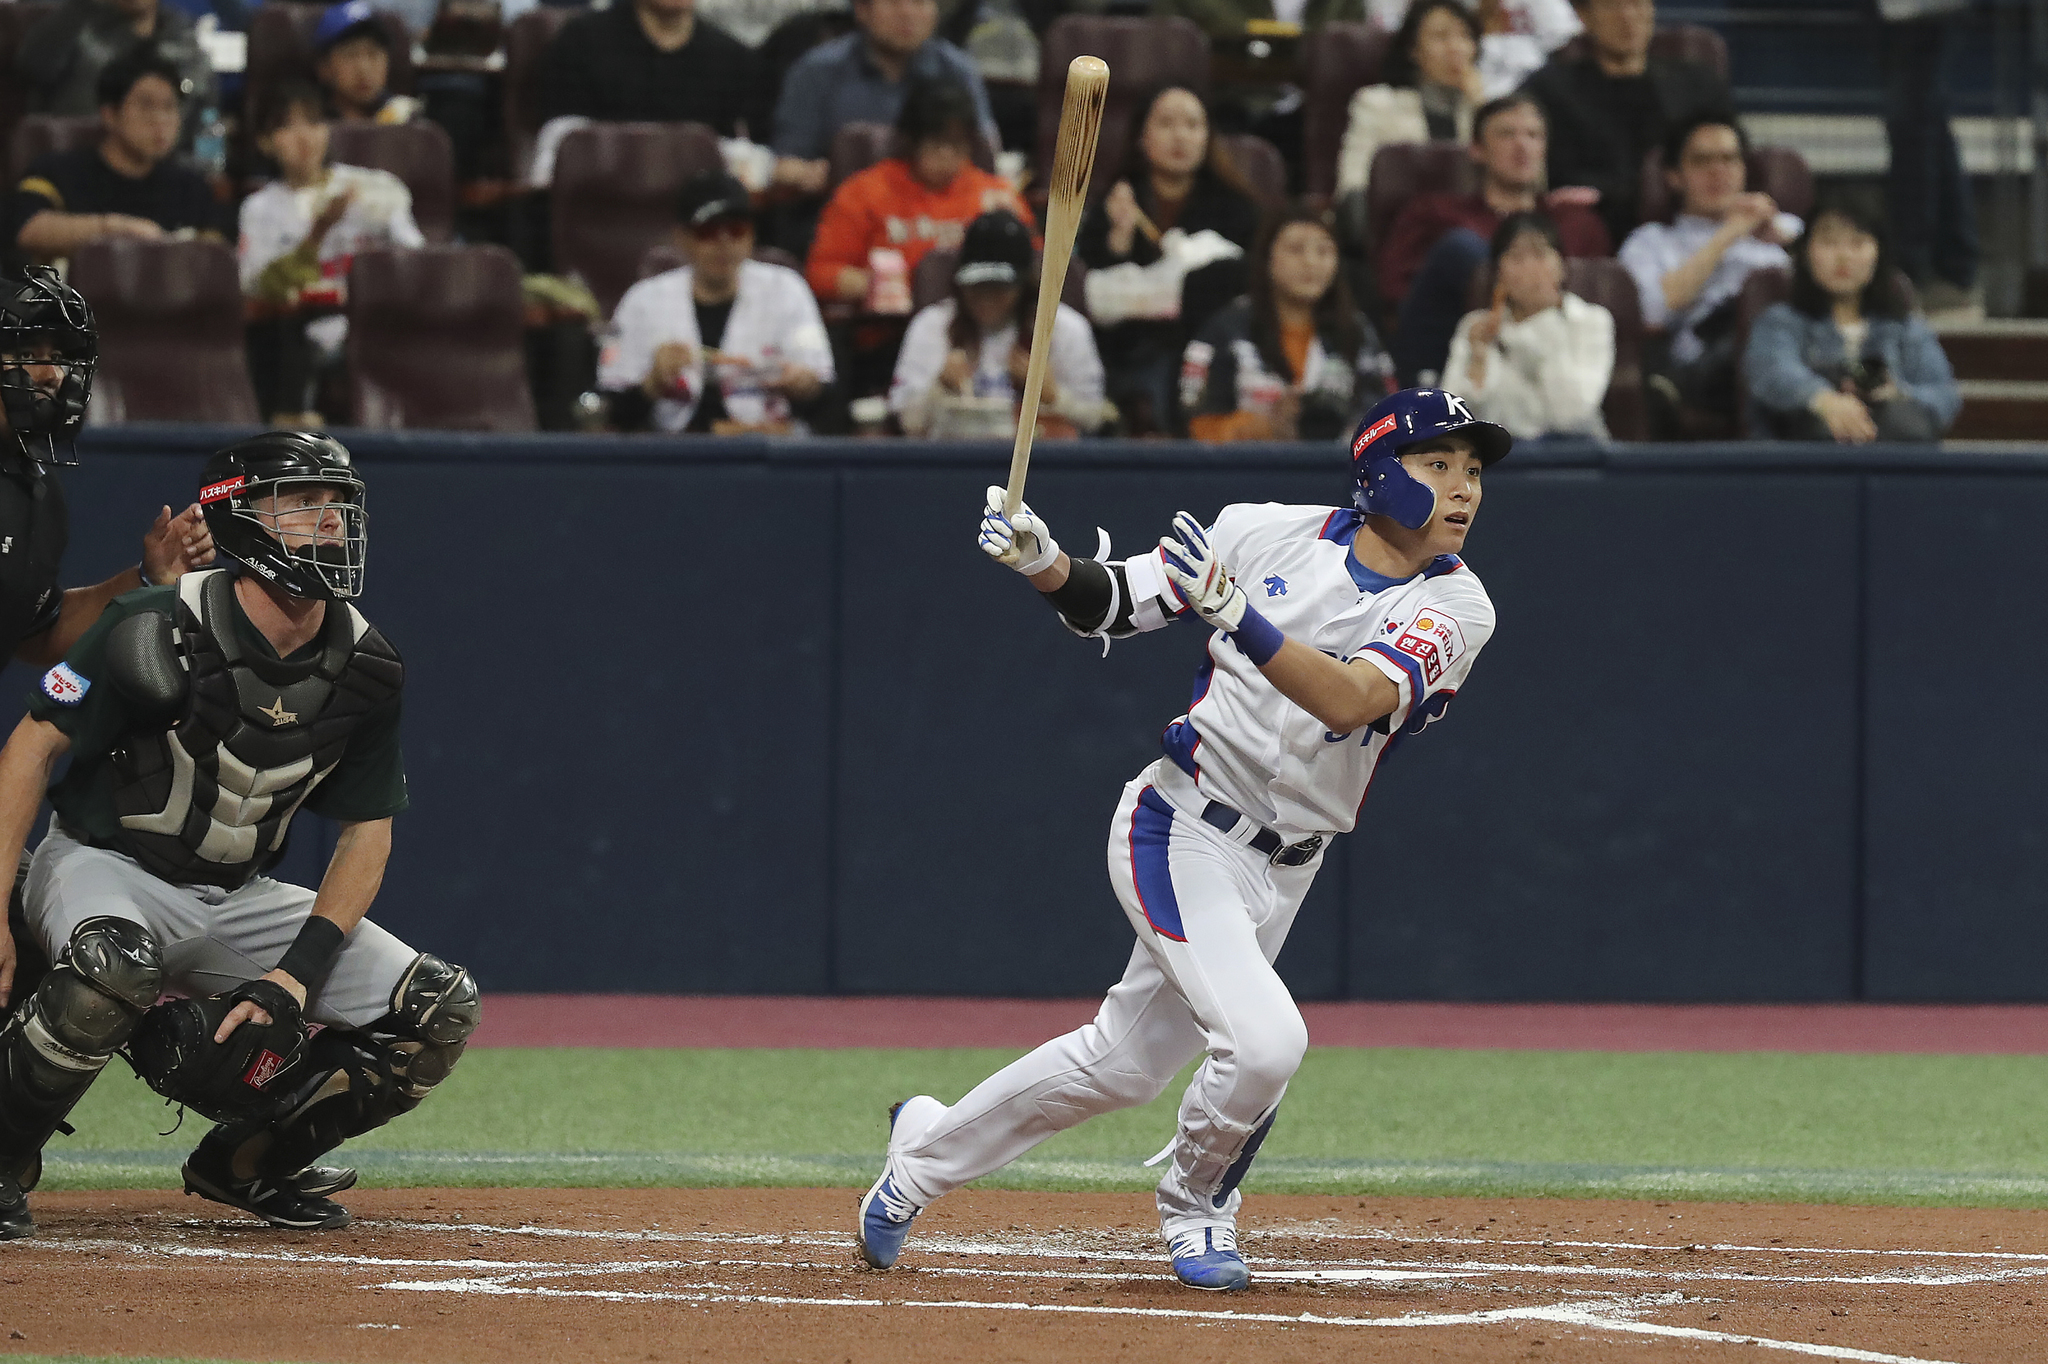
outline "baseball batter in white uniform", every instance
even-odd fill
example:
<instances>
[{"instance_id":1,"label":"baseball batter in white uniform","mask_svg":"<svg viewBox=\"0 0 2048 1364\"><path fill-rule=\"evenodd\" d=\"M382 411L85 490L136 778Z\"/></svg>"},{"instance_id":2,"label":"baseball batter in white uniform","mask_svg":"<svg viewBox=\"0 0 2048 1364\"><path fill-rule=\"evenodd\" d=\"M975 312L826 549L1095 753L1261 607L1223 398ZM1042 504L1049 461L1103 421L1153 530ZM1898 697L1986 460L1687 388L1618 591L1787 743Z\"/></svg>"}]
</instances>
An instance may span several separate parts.
<instances>
[{"instance_id":1,"label":"baseball batter in white uniform","mask_svg":"<svg viewBox=\"0 0 2048 1364\"><path fill-rule=\"evenodd\" d=\"M1094 1021L1005 1067L951 1106L921 1095L895 1107L885 1170L860 1204L859 1252L876 1269L894 1265L916 1213L938 1197L1017 1158L1046 1138L1095 1114L1152 1101L1191 1058L1206 1054L1183 1098L1157 1205L1176 1276L1198 1289L1243 1289L1250 1276L1234 1237L1240 1185L1309 1042L1304 1021L1273 965L1332 837L1353 827L1379 761L1441 717L1494 628L1493 605L1460 553L1481 499L1481 474L1512 446L1506 429L1474 419L1459 397L1439 390L1402 390L1376 405L1353 438L1354 507L1229 505L1207 529L1183 511L1156 551L1114 563L1068 557L1029 508L1005 518L1000 487L990 489L980 539L989 556L1025 575L1076 633L1109 641L1194 616L1213 629L1188 713L1166 726L1162 756L1126 786L1107 840L1110 880L1139 941Z\"/></svg>"}]
</instances>

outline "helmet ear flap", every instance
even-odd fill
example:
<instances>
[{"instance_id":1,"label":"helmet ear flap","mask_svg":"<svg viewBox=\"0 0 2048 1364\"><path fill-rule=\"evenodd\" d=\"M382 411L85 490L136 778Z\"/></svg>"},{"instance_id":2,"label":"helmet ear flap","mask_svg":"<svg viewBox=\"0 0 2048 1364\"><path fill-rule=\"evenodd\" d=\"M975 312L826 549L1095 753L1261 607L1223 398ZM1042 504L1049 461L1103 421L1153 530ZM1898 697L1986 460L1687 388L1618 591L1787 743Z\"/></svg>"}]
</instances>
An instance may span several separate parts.
<instances>
[{"instance_id":1,"label":"helmet ear flap","mask_svg":"<svg viewBox=\"0 0 2048 1364\"><path fill-rule=\"evenodd\" d=\"M1385 455L1370 461L1355 498L1356 505L1363 513L1385 515L1407 529L1416 530L1426 526L1435 513L1436 492L1410 475L1397 456Z\"/></svg>"}]
</instances>

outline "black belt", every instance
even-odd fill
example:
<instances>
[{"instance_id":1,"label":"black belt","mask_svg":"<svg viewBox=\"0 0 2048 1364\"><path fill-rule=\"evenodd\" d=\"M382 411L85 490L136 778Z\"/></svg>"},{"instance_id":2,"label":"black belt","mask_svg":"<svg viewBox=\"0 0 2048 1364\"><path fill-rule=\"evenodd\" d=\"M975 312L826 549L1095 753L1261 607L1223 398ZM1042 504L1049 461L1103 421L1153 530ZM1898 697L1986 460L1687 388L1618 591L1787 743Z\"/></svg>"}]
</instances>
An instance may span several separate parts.
<instances>
[{"instance_id":1,"label":"black belt","mask_svg":"<svg viewBox=\"0 0 2048 1364\"><path fill-rule=\"evenodd\" d=\"M1254 837L1244 841L1246 845L1267 856L1272 865L1289 867L1303 865L1315 856L1324 843L1324 835L1316 834L1294 844L1285 844L1275 831L1261 826ZM1202 820L1226 834L1234 837L1238 828L1249 818L1224 803L1211 800L1205 806L1201 815Z\"/></svg>"}]
</instances>

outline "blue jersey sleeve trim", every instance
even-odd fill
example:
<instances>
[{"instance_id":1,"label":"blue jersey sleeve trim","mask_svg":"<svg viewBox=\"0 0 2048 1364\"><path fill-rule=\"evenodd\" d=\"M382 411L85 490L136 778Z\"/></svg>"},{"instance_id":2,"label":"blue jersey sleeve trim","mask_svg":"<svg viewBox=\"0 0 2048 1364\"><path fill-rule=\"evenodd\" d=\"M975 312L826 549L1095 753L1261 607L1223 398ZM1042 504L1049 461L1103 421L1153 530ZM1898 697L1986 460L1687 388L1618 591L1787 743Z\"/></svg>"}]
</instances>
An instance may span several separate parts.
<instances>
[{"instance_id":1,"label":"blue jersey sleeve trim","mask_svg":"<svg viewBox=\"0 0 2048 1364\"><path fill-rule=\"evenodd\" d=\"M1380 641L1371 641L1365 648L1391 660L1401 667L1409 679L1411 691L1409 706L1410 713L1427 698L1428 690L1419 663L1413 659Z\"/></svg>"}]
</instances>

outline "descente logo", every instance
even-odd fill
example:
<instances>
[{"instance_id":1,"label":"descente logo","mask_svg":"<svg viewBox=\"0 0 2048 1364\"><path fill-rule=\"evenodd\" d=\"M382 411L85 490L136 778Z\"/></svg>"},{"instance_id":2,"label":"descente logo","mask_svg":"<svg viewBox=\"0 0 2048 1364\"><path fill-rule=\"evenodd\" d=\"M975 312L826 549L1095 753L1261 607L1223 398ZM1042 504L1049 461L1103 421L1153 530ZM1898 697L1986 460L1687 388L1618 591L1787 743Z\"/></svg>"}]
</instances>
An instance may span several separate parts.
<instances>
[{"instance_id":1,"label":"descente logo","mask_svg":"<svg viewBox=\"0 0 2048 1364\"><path fill-rule=\"evenodd\" d=\"M231 496L242 488L246 480L245 476L239 475L204 487L200 492L198 500L203 504L223 499Z\"/></svg>"},{"instance_id":2,"label":"descente logo","mask_svg":"<svg viewBox=\"0 0 2048 1364\"><path fill-rule=\"evenodd\" d=\"M1390 414L1362 432L1354 442L1352 449L1354 459L1359 458L1367 447L1381 436L1393 431L1398 426L1398 418L1394 415Z\"/></svg>"}]
</instances>

